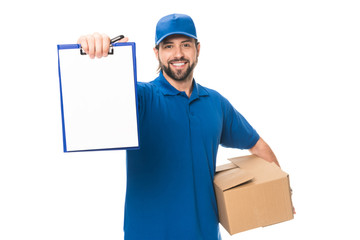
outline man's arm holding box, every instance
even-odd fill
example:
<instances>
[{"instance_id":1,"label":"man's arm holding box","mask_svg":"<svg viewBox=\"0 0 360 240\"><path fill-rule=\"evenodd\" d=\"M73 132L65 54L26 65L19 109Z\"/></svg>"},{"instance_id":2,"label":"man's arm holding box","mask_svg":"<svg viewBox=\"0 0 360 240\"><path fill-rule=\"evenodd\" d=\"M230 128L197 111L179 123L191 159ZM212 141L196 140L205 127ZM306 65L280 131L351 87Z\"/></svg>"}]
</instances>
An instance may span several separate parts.
<instances>
[{"instance_id":1,"label":"man's arm holding box","mask_svg":"<svg viewBox=\"0 0 360 240\"><path fill-rule=\"evenodd\" d=\"M260 137L256 144L250 149L249 150L251 153L256 155L265 160L269 162L273 162L277 164L280 168L280 165L275 155L268 144Z\"/></svg>"},{"instance_id":2,"label":"man's arm holding box","mask_svg":"<svg viewBox=\"0 0 360 240\"><path fill-rule=\"evenodd\" d=\"M251 153L256 155L265 160L269 162L273 162L277 164L280 168L280 165L275 155L269 145L260 137L257 143L250 149L249 150ZM293 213L296 214L295 208L293 206ZM290 190L292 194L292 190L290 188Z\"/></svg>"}]
</instances>

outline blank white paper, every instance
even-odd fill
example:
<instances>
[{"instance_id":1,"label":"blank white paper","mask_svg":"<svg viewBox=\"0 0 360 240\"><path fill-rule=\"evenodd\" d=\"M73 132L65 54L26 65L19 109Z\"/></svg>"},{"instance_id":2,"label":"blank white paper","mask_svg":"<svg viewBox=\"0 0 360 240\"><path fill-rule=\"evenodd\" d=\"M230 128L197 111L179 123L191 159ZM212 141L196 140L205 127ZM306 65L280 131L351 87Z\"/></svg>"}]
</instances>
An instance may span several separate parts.
<instances>
[{"instance_id":1,"label":"blank white paper","mask_svg":"<svg viewBox=\"0 0 360 240\"><path fill-rule=\"evenodd\" d=\"M138 147L138 136L136 102L136 80L134 74L134 67L132 45L114 46L114 54L104 58L98 59L90 59L89 56L81 55L79 49L59 49L59 56L60 72L62 93L63 121L65 131L64 138L66 142L66 151L74 151L121 148L127 148Z\"/></svg>"}]
</instances>

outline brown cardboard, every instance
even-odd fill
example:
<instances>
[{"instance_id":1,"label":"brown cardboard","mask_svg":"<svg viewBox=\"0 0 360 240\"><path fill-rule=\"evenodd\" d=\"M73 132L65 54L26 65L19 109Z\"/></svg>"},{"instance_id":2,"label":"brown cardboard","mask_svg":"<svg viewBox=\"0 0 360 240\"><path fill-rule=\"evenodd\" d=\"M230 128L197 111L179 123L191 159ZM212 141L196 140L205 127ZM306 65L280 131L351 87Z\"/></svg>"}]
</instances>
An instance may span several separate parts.
<instances>
[{"instance_id":1,"label":"brown cardboard","mask_svg":"<svg viewBox=\"0 0 360 240\"><path fill-rule=\"evenodd\" d=\"M288 174L284 172L274 163L270 163L254 155L240 157L229 159L231 163L223 165L217 167L214 181L214 185L218 206L220 224L232 235L236 233L259 227L262 227L293 219L293 215L291 198Z\"/></svg>"}]
</instances>

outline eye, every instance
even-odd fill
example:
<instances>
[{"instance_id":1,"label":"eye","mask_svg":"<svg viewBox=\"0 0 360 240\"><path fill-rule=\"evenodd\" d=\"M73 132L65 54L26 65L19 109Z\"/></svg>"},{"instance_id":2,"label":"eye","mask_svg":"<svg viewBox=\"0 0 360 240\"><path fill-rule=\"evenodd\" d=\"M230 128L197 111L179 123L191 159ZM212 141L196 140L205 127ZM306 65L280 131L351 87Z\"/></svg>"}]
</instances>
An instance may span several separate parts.
<instances>
[{"instance_id":1,"label":"eye","mask_svg":"<svg viewBox=\"0 0 360 240\"><path fill-rule=\"evenodd\" d=\"M164 45L164 48L167 49L171 49L172 47L172 45Z\"/></svg>"},{"instance_id":2,"label":"eye","mask_svg":"<svg viewBox=\"0 0 360 240\"><path fill-rule=\"evenodd\" d=\"M192 47L191 46L191 44L187 43L185 43L182 45L186 48Z\"/></svg>"}]
</instances>

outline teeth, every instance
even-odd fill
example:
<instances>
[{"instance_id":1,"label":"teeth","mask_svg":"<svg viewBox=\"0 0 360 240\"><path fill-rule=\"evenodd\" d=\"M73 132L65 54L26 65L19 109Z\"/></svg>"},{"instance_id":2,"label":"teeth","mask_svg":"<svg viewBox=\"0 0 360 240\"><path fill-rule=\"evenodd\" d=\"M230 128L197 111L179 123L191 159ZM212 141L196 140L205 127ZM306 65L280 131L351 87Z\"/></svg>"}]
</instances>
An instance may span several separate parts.
<instances>
[{"instance_id":1,"label":"teeth","mask_svg":"<svg viewBox=\"0 0 360 240\"><path fill-rule=\"evenodd\" d=\"M174 66L182 66L186 63L173 63Z\"/></svg>"}]
</instances>

